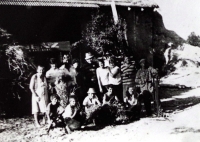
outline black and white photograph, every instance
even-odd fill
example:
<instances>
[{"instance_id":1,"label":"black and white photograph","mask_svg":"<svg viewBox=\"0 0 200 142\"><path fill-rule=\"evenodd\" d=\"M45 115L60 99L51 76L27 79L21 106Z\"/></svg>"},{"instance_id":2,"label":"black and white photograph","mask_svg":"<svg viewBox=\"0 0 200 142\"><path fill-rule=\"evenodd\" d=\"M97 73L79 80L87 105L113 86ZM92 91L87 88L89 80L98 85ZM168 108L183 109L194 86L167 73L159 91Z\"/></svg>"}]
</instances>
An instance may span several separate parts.
<instances>
[{"instance_id":1,"label":"black and white photograph","mask_svg":"<svg viewBox=\"0 0 200 142\"><path fill-rule=\"evenodd\" d=\"M200 15L200 4L198 0L0 0L0 142L130 142L200 142L200 137Z\"/></svg>"}]
</instances>

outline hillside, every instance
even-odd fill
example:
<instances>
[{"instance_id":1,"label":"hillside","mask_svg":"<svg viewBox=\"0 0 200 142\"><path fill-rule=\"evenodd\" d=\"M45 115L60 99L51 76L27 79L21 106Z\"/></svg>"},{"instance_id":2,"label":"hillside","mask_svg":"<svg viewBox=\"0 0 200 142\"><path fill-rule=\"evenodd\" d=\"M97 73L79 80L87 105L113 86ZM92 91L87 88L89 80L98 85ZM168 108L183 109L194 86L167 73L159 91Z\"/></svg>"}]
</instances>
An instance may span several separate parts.
<instances>
[{"instance_id":1,"label":"hillside","mask_svg":"<svg viewBox=\"0 0 200 142\"><path fill-rule=\"evenodd\" d=\"M199 47L195 47L187 44L183 44L182 46L178 46L177 49L168 48L165 52L165 58L167 63L165 66L166 70L168 70L168 74L165 77L161 78L161 84L164 85L179 85L177 86L183 85L187 87L199 87L200 85L200 80L197 79L200 77L200 66L199 68L200 62L200 49Z\"/></svg>"}]
</instances>

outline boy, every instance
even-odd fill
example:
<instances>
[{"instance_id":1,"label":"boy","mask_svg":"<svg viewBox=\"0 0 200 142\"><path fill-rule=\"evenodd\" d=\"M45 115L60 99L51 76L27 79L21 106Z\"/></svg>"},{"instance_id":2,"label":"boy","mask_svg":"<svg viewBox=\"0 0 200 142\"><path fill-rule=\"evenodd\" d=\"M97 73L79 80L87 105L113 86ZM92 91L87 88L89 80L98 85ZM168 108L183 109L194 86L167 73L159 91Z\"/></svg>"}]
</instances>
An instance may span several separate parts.
<instances>
[{"instance_id":1,"label":"boy","mask_svg":"<svg viewBox=\"0 0 200 142\"><path fill-rule=\"evenodd\" d=\"M77 111L78 113L79 108L76 104L76 101L74 97L70 97L69 99L69 103L65 109L65 110L62 116L63 116L63 117L65 121L66 127L65 126L67 133L71 133L71 130L75 130L79 129L81 124L80 123L79 121L75 120L77 118L75 118L77 115Z\"/></svg>"},{"instance_id":2,"label":"boy","mask_svg":"<svg viewBox=\"0 0 200 142\"><path fill-rule=\"evenodd\" d=\"M58 116L61 115L64 110L62 109L61 108L59 103L58 102L58 96L53 94L53 95L50 96L51 103L48 104L47 109L47 117L50 127L55 127L58 123L62 123L62 118Z\"/></svg>"}]
</instances>

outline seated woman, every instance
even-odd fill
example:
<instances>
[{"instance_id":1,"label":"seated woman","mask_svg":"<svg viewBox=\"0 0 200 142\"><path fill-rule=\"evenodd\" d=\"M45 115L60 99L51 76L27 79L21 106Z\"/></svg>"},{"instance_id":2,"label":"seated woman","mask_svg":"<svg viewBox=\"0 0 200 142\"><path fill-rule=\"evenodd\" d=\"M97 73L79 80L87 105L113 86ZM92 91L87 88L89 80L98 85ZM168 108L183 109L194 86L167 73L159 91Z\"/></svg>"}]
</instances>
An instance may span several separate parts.
<instances>
[{"instance_id":1,"label":"seated woman","mask_svg":"<svg viewBox=\"0 0 200 142\"><path fill-rule=\"evenodd\" d=\"M117 96L113 93L113 89L112 85L108 85L107 88L107 90L108 92L104 94L103 99L103 105L107 104L110 105L111 105L115 102L119 102L119 100Z\"/></svg>"},{"instance_id":2,"label":"seated woman","mask_svg":"<svg viewBox=\"0 0 200 142\"><path fill-rule=\"evenodd\" d=\"M128 114L128 115L130 119L136 118L134 119L138 119L140 114L140 106L137 98L138 96L137 91L136 93L135 87L131 86L130 85L127 89L125 99L124 97L124 101Z\"/></svg>"},{"instance_id":3,"label":"seated woman","mask_svg":"<svg viewBox=\"0 0 200 142\"><path fill-rule=\"evenodd\" d=\"M91 114L100 106L101 106L101 104L96 95L95 96L96 92L94 89L95 88L89 88L88 93L87 91L88 95L85 99L84 98L83 105L85 108L86 115L86 119L89 119Z\"/></svg>"},{"instance_id":4,"label":"seated woman","mask_svg":"<svg viewBox=\"0 0 200 142\"><path fill-rule=\"evenodd\" d=\"M63 76L60 76L59 78L58 76L55 82L55 87L56 93L59 97L60 99L60 103L63 108L67 108L66 107L68 103L69 94L67 89L68 89L67 83L66 82Z\"/></svg>"},{"instance_id":5,"label":"seated woman","mask_svg":"<svg viewBox=\"0 0 200 142\"><path fill-rule=\"evenodd\" d=\"M71 133L72 130L76 130L80 128L81 127L81 123L76 119L78 116L78 112L80 108L81 107L77 106L75 98L71 97L69 99L69 103L65 109L65 110L62 116L63 116L63 117L65 121L66 127L65 127L67 132L70 133Z\"/></svg>"}]
</instances>

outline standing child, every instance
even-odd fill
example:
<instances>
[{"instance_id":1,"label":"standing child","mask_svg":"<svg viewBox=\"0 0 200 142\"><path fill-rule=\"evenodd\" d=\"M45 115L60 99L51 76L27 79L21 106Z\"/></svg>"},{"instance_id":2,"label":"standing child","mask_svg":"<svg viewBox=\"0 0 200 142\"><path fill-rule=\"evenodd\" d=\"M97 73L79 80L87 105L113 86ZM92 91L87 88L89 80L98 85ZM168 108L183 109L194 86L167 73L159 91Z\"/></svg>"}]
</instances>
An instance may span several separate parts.
<instances>
[{"instance_id":1,"label":"standing child","mask_svg":"<svg viewBox=\"0 0 200 142\"><path fill-rule=\"evenodd\" d=\"M32 76L30 83L30 89L32 93L32 114L34 115L35 123L36 127L40 127L40 125L38 119L38 115L39 113L43 113L43 121L45 124L45 115L46 109L48 102L47 84L46 77L45 79L44 72L44 67L40 65L37 68L37 73Z\"/></svg>"},{"instance_id":2,"label":"standing child","mask_svg":"<svg viewBox=\"0 0 200 142\"><path fill-rule=\"evenodd\" d=\"M69 103L65 109L65 110L62 116L63 116L63 117L65 121L66 127L66 131L69 133L71 133L72 130L76 130L80 128L81 126L80 122L76 120L76 118L78 115L79 106L76 105L76 101L74 97L70 97L69 99Z\"/></svg>"}]
</instances>

